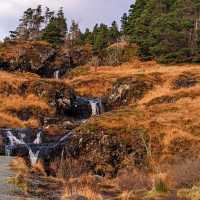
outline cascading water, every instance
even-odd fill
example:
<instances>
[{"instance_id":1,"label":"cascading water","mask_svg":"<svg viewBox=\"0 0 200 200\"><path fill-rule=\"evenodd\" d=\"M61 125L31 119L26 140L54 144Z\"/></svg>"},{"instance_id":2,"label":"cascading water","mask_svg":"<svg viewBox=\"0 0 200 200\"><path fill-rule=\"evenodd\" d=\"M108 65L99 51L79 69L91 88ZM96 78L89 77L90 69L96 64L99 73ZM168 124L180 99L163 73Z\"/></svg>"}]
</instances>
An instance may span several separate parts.
<instances>
[{"instance_id":1,"label":"cascading water","mask_svg":"<svg viewBox=\"0 0 200 200\"><path fill-rule=\"evenodd\" d=\"M40 150L38 150L34 153L30 146L24 142L25 135L24 134L20 134L21 138L22 139L18 139L15 135L14 137L13 133L10 131L7 132L7 137L9 140L9 144L6 148L6 156L7 155L9 156L11 153L10 148L7 148L8 146L11 147L9 146L21 145L25 145L28 150L29 154L29 158L31 163L31 165L35 165L37 163L39 156ZM41 139L42 132L38 132L36 138L33 142L33 144L38 145L42 143L42 137Z\"/></svg>"},{"instance_id":2,"label":"cascading water","mask_svg":"<svg viewBox=\"0 0 200 200\"><path fill-rule=\"evenodd\" d=\"M22 140L21 140L15 137L12 133L13 132L8 131L7 134L8 140L9 138L10 145L16 145L25 144L22 138Z\"/></svg>"},{"instance_id":3,"label":"cascading water","mask_svg":"<svg viewBox=\"0 0 200 200\"><path fill-rule=\"evenodd\" d=\"M32 166L33 166L37 163L39 156L40 151L38 149L35 154L30 147L26 144L25 144L29 152L29 158Z\"/></svg>"},{"instance_id":4,"label":"cascading water","mask_svg":"<svg viewBox=\"0 0 200 200\"><path fill-rule=\"evenodd\" d=\"M89 100L90 106L91 104L92 116L96 116L102 114L104 110L103 107L101 99L97 100Z\"/></svg>"},{"instance_id":5,"label":"cascading water","mask_svg":"<svg viewBox=\"0 0 200 200\"><path fill-rule=\"evenodd\" d=\"M41 134L43 133L39 132L38 131L36 138L33 143L34 144L41 144L42 142Z\"/></svg>"},{"instance_id":6,"label":"cascading water","mask_svg":"<svg viewBox=\"0 0 200 200\"><path fill-rule=\"evenodd\" d=\"M29 158L32 166L36 164L38 160L40 151L38 149L35 154L30 147L26 144L25 144L29 152ZM36 138L33 143L34 144L36 144L37 145L42 143L41 133L42 134L41 132L38 132Z\"/></svg>"},{"instance_id":7,"label":"cascading water","mask_svg":"<svg viewBox=\"0 0 200 200\"><path fill-rule=\"evenodd\" d=\"M54 78L58 80L59 78L60 71L58 70L57 69L54 73Z\"/></svg>"},{"instance_id":8,"label":"cascading water","mask_svg":"<svg viewBox=\"0 0 200 200\"><path fill-rule=\"evenodd\" d=\"M92 116L95 116L99 114L98 109L97 102L92 100L88 101L90 102L92 112Z\"/></svg>"}]
</instances>

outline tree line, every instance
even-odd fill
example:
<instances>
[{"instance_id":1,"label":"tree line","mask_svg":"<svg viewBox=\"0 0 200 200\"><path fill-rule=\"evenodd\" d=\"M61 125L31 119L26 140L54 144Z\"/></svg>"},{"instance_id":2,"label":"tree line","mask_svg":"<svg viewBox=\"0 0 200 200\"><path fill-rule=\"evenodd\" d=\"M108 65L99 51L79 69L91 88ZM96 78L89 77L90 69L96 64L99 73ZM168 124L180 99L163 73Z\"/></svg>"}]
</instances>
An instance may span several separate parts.
<instances>
[{"instance_id":1,"label":"tree line","mask_svg":"<svg viewBox=\"0 0 200 200\"><path fill-rule=\"evenodd\" d=\"M144 59L155 59L159 61L164 63L179 62L200 62L200 0L136 0L136 2L131 5L129 12L124 14L121 20L122 22L122 29L123 34L127 36L128 40L132 43L136 43L138 46L138 54Z\"/></svg>"},{"instance_id":2,"label":"tree line","mask_svg":"<svg viewBox=\"0 0 200 200\"><path fill-rule=\"evenodd\" d=\"M36 9L29 8L24 12L23 17L19 20L20 22L15 31L10 31L10 40L43 40L48 42L54 45L59 46L65 44L72 46L90 44L94 52L94 53L99 51L104 48L118 41L121 35L121 33L119 29L116 20L109 26L103 23L95 25L92 30L87 28L84 32L81 31L78 23L74 19L68 27L67 21L64 15L63 8L60 8L57 13L55 11L51 11L47 6L44 11L41 5L38 5Z\"/></svg>"}]
</instances>

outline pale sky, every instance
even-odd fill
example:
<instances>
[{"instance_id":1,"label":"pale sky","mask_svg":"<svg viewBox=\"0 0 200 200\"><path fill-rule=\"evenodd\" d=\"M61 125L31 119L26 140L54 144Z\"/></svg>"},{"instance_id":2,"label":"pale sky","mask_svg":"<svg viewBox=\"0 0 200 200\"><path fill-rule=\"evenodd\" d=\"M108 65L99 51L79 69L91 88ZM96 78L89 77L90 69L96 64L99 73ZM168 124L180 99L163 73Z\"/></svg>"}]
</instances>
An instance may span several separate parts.
<instances>
[{"instance_id":1,"label":"pale sky","mask_svg":"<svg viewBox=\"0 0 200 200\"><path fill-rule=\"evenodd\" d=\"M40 4L44 7L48 6L49 7L54 10L58 10L59 7L64 7L65 15L69 23L73 18L79 23L82 30L88 27L92 27L96 23L103 23L110 24L114 20L119 21L124 12L127 12L131 4L135 0L0 0L0 39L2 39L9 34L9 30L14 30L19 22L18 20L22 15L25 10L30 7L34 8Z\"/></svg>"}]
</instances>

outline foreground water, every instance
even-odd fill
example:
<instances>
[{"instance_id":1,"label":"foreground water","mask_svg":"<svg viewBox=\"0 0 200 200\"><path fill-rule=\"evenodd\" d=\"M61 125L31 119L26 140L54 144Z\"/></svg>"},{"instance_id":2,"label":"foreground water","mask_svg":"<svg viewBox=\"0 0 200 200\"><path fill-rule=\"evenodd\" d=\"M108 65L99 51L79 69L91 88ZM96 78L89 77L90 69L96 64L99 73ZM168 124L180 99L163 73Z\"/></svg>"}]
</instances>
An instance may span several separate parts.
<instances>
[{"instance_id":1,"label":"foreground water","mask_svg":"<svg viewBox=\"0 0 200 200\"><path fill-rule=\"evenodd\" d=\"M13 185L8 183L8 179L15 176L15 172L11 170L10 165L10 163L13 158L4 156L0 156L0 200L39 200L39 199L28 197L23 197L23 195L19 194L17 188Z\"/></svg>"}]
</instances>

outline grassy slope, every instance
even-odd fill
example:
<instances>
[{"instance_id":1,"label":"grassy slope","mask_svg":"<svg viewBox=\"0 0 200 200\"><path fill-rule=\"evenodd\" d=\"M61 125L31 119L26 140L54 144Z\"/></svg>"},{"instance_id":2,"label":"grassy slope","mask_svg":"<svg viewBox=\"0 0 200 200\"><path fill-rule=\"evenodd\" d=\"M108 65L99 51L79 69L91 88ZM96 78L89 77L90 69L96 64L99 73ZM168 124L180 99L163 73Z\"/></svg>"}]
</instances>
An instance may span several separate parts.
<instances>
[{"instance_id":1,"label":"grassy slope","mask_svg":"<svg viewBox=\"0 0 200 200\"><path fill-rule=\"evenodd\" d=\"M162 84L156 86L134 105L129 105L104 114L100 117L93 117L85 124L78 128L79 130L100 131L104 130L109 134L115 134L121 137L126 143L132 143L131 132L135 129L141 129L146 130L151 139L151 144L152 162L156 170L160 174L167 174L169 177L169 184L173 186L180 187L181 185L194 184L200 181L199 170L200 169L198 156L200 152L200 95L200 83L199 85L200 70L199 65L191 65L187 64L174 66L165 66L157 64L153 61L144 63L136 60L118 67L99 67L96 69L86 66L75 69L61 81L68 84L74 88L80 95L97 97L106 95L111 88L113 84L117 79L137 74L144 74L159 73L162 79ZM35 106L43 112L54 112L49 108L45 99L35 96L30 93L29 96L22 96L16 92L23 82L33 82L41 79L33 74L13 74L0 72L0 126L37 126L38 122L37 117L27 122L22 121L10 113L11 109L19 110L24 107L31 107ZM178 89L174 88L174 81L179 79L179 75L184 74L192 73L196 80L196 84L190 87Z\"/></svg>"},{"instance_id":2,"label":"grassy slope","mask_svg":"<svg viewBox=\"0 0 200 200\"><path fill-rule=\"evenodd\" d=\"M150 146L149 150L151 154L150 162L156 174L162 174L165 178L170 187L183 187L187 185L199 184L200 180L200 176L198 175L200 159L199 160L200 146L200 99L200 70L199 65L193 65L187 64L172 66L165 66L157 64L154 62L141 62L136 60L118 67L100 67L96 70L92 67L83 67L75 69L68 77L65 81L73 86L81 95L98 96L104 96L112 88L112 84L119 78L126 77L137 74L144 74L159 73L162 80L162 84L156 86L139 101L133 105L126 106L104 114L100 117L93 117L85 124L78 128L78 132L103 132L106 134L113 134L118 136L126 143L133 145L134 140L131 133L136 129L143 129L150 137ZM178 88L175 87L176 80L179 84L180 75L186 75L192 74L195 80L195 85L188 85ZM129 165L129 161L125 160L125 165Z\"/></svg>"}]
</instances>

